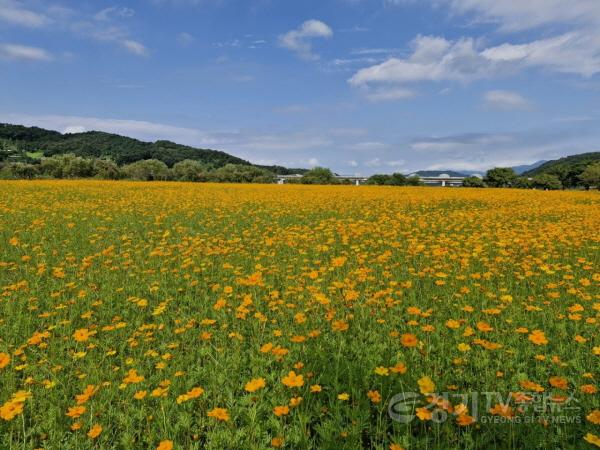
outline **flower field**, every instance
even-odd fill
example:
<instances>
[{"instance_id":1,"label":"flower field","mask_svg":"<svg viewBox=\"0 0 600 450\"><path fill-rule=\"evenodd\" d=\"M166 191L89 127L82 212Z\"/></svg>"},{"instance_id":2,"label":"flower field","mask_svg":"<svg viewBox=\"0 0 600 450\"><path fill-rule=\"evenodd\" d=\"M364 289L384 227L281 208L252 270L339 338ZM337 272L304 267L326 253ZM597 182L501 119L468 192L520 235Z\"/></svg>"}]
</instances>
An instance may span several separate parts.
<instances>
[{"instance_id":1,"label":"flower field","mask_svg":"<svg viewBox=\"0 0 600 450\"><path fill-rule=\"evenodd\" d=\"M260 449L277 447L295 449L443 449L592 448L600 445L600 195L596 192L558 192L417 188L230 185L76 181L0 182L0 449L161 448ZM413 402L403 410L397 395L410 393Z\"/></svg>"}]
</instances>

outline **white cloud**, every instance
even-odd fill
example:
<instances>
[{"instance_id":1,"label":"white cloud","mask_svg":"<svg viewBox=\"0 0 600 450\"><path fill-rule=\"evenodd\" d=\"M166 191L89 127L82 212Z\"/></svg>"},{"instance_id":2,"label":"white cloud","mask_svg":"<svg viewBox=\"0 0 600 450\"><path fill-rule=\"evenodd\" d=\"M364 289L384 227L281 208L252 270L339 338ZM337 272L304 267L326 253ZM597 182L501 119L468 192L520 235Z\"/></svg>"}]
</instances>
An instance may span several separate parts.
<instances>
[{"instance_id":1,"label":"white cloud","mask_svg":"<svg viewBox=\"0 0 600 450\"><path fill-rule=\"evenodd\" d=\"M275 108L275 112L283 114L291 114L304 113L309 111L308 107L304 105L289 105L283 107Z\"/></svg>"},{"instance_id":2,"label":"white cloud","mask_svg":"<svg viewBox=\"0 0 600 450\"><path fill-rule=\"evenodd\" d=\"M49 18L43 14L26 9L18 2L11 0L0 0L0 21L11 23L17 25L29 27L40 27L45 25L49 22Z\"/></svg>"},{"instance_id":3,"label":"white cloud","mask_svg":"<svg viewBox=\"0 0 600 450\"><path fill-rule=\"evenodd\" d=\"M402 100L414 97L415 93L411 90L401 88L383 89L378 89L370 92L365 95L367 99L373 102L380 102L395 101Z\"/></svg>"},{"instance_id":4,"label":"white cloud","mask_svg":"<svg viewBox=\"0 0 600 450\"><path fill-rule=\"evenodd\" d=\"M392 161L387 161L386 164L387 166L392 167L400 167L405 165L405 160L396 160Z\"/></svg>"},{"instance_id":5,"label":"white cloud","mask_svg":"<svg viewBox=\"0 0 600 450\"><path fill-rule=\"evenodd\" d=\"M141 43L130 39L126 39L121 42L122 47L126 49L130 53L140 56L145 56L149 54L148 49Z\"/></svg>"},{"instance_id":6,"label":"white cloud","mask_svg":"<svg viewBox=\"0 0 600 450\"><path fill-rule=\"evenodd\" d=\"M517 31L552 24L596 25L600 24L600 9L598 0L530 0L526 1L518 0L429 0L435 3L445 2L456 13L462 14L473 13L479 21L498 23L503 31Z\"/></svg>"},{"instance_id":7,"label":"white cloud","mask_svg":"<svg viewBox=\"0 0 600 450\"><path fill-rule=\"evenodd\" d=\"M374 83L405 83L421 81L440 81L444 80L465 81L488 76L492 70L491 63L477 51L475 39L469 38L463 38L452 42L440 37L426 36L417 36L411 43L412 53L407 59L390 58L383 63L359 70L349 81L354 86L366 85Z\"/></svg>"},{"instance_id":8,"label":"white cloud","mask_svg":"<svg viewBox=\"0 0 600 450\"><path fill-rule=\"evenodd\" d=\"M365 161L365 166L372 168L381 166L382 164L380 158L374 158L370 160L366 162Z\"/></svg>"},{"instance_id":9,"label":"white cloud","mask_svg":"<svg viewBox=\"0 0 600 450\"><path fill-rule=\"evenodd\" d=\"M178 36L177 41L178 39L179 44L184 46L191 45L195 40L195 38L190 34L186 32L181 32Z\"/></svg>"},{"instance_id":10,"label":"white cloud","mask_svg":"<svg viewBox=\"0 0 600 450\"><path fill-rule=\"evenodd\" d=\"M364 151L370 151L381 150L386 148L389 146L385 143L376 141L369 141L365 142L360 142L350 145L349 148L353 150Z\"/></svg>"},{"instance_id":11,"label":"white cloud","mask_svg":"<svg viewBox=\"0 0 600 450\"><path fill-rule=\"evenodd\" d=\"M103 21L101 25L94 22L88 21L83 21L72 24L72 31L79 35L93 39L97 41L112 43L120 47L130 53L139 56L146 56L150 53L146 46L137 40L131 39L129 31L125 28L119 25L113 25L109 23L106 26Z\"/></svg>"},{"instance_id":12,"label":"white cloud","mask_svg":"<svg viewBox=\"0 0 600 450\"><path fill-rule=\"evenodd\" d=\"M42 61L49 61L53 59L53 56L45 50L40 48L14 44L0 44L0 58L4 59L19 60Z\"/></svg>"},{"instance_id":13,"label":"white cloud","mask_svg":"<svg viewBox=\"0 0 600 450\"><path fill-rule=\"evenodd\" d=\"M524 44L506 44L482 49L479 42L472 38L462 38L455 41L449 41L441 37L419 36L412 41L412 53L406 58L390 58L385 62L359 70L348 82L354 86L367 86L377 84L402 84L426 81L434 82L447 81L463 82L491 78L529 68L537 68L589 77L600 72L600 32L596 33L574 31L550 38L537 40Z\"/></svg>"},{"instance_id":14,"label":"white cloud","mask_svg":"<svg viewBox=\"0 0 600 450\"><path fill-rule=\"evenodd\" d=\"M514 136L503 134L484 134L472 133L446 137L434 137L426 139L416 140L409 145L411 149L418 152L430 153L434 152L441 153L455 153L458 151L464 151L468 149L477 149L497 145L511 145L514 141Z\"/></svg>"},{"instance_id":15,"label":"white cloud","mask_svg":"<svg viewBox=\"0 0 600 450\"><path fill-rule=\"evenodd\" d=\"M529 101L519 94L514 92L501 90L492 90L494 91L489 91L484 94L484 101L485 105L492 109L509 110L524 110L531 109L532 105Z\"/></svg>"},{"instance_id":16,"label":"white cloud","mask_svg":"<svg viewBox=\"0 0 600 450\"><path fill-rule=\"evenodd\" d=\"M61 132L64 134L71 134L82 133L86 132L86 128L83 126L68 126Z\"/></svg>"},{"instance_id":17,"label":"white cloud","mask_svg":"<svg viewBox=\"0 0 600 450\"><path fill-rule=\"evenodd\" d=\"M113 6L104 9L95 14L94 18L99 21L107 21L115 19L125 19L133 17L135 14L135 10L127 7L122 7Z\"/></svg>"},{"instance_id":18,"label":"white cloud","mask_svg":"<svg viewBox=\"0 0 600 450\"><path fill-rule=\"evenodd\" d=\"M301 25L298 29L292 30L285 34L279 37L279 42L281 46L294 52L303 59L312 60L320 59L318 58L320 57L312 52L312 46L310 40L316 38L330 38L334 35L332 29L326 24L318 20L308 20Z\"/></svg>"},{"instance_id":19,"label":"white cloud","mask_svg":"<svg viewBox=\"0 0 600 450\"><path fill-rule=\"evenodd\" d=\"M576 74L587 77L600 73L600 32L572 31L555 37L533 41L525 44L506 44L486 49L480 53L488 60L495 63L513 64L518 67L542 67L564 73Z\"/></svg>"}]
</instances>

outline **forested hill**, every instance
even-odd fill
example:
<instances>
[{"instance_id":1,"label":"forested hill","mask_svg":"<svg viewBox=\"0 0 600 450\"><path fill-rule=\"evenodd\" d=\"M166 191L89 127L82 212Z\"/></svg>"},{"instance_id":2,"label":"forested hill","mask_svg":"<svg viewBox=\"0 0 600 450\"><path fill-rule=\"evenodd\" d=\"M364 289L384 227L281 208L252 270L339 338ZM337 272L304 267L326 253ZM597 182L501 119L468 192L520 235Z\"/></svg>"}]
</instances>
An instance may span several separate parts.
<instances>
[{"instance_id":1,"label":"forested hill","mask_svg":"<svg viewBox=\"0 0 600 450\"><path fill-rule=\"evenodd\" d=\"M590 164L600 163L600 152L592 152L569 156L555 160L549 161L536 168L522 174L526 177L532 177L543 174L556 175L562 182L566 186L576 186L579 182L579 176Z\"/></svg>"},{"instance_id":2,"label":"forested hill","mask_svg":"<svg viewBox=\"0 0 600 450\"><path fill-rule=\"evenodd\" d=\"M162 161L171 168L175 163L185 160L195 160L214 168L219 168L228 164L247 165L253 165L249 162L221 151L206 149L200 149L167 141L158 141L153 143L140 141L136 139L103 132L93 131L81 133L65 134L36 127L27 127L19 125L0 124L0 141L8 142L11 146L28 153L49 156L69 153L84 157L109 158L119 165L129 164L141 160L156 159ZM279 166L255 166L267 169L277 174L301 173L305 171L301 169L289 169Z\"/></svg>"}]
</instances>

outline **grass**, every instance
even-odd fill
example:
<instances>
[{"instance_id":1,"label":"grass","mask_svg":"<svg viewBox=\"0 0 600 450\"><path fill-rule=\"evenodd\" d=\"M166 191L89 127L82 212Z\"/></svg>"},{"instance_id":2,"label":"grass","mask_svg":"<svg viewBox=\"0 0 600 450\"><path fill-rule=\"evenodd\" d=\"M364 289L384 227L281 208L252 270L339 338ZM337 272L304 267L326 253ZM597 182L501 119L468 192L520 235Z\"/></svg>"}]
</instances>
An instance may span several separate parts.
<instances>
[{"instance_id":1,"label":"grass","mask_svg":"<svg viewBox=\"0 0 600 450\"><path fill-rule=\"evenodd\" d=\"M341 449L458 449L591 448L600 431L598 406L600 283L600 197L598 193L412 188L273 186L81 181L37 181L33 182L0 182L0 448L161 448L262 449L271 447ZM402 392L416 394L409 424L393 420L388 413L391 398ZM476 403L471 395L484 392L516 393L504 409L495 395L488 406L482 393Z\"/></svg>"}]
</instances>

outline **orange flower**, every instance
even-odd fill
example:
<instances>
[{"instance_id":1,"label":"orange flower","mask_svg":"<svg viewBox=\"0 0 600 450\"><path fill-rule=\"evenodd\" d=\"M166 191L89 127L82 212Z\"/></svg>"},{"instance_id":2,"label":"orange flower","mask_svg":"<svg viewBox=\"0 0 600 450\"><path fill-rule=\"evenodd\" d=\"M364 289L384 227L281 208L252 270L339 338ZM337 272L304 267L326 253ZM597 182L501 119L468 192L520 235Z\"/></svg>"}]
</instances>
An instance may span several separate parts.
<instances>
[{"instance_id":1,"label":"orange flower","mask_svg":"<svg viewBox=\"0 0 600 450\"><path fill-rule=\"evenodd\" d=\"M458 320L448 319L450 320L446 321L446 326L451 329L456 329L460 327L460 322L456 321Z\"/></svg>"},{"instance_id":2,"label":"orange flower","mask_svg":"<svg viewBox=\"0 0 600 450\"><path fill-rule=\"evenodd\" d=\"M310 388L311 393L317 393L322 391L322 389L320 385L312 385Z\"/></svg>"},{"instance_id":3,"label":"orange flower","mask_svg":"<svg viewBox=\"0 0 600 450\"><path fill-rule=\"evenodd\" d=\"M11 359L9 355L5 353L0 353L0 369L4 368L5 367L10 363Z\"/></svg>"},{"instance_id":4,"label":"orange flower","mask_svg":"<svg viewBox=\"0 0 600 450\"><path fill-rule=\"evenodd\" d=\"M536 345L545 345L549 342L545 336L544 332L540 330L533 330L531 334L528 337L529 341L530 341Z\"/></svg>"},{"instance_id":5,"label":"orange flower","mask_svg":"<svg viewBox=\"0 0 600 450\"><path fill-rule=\"evenodd\" d=\"M287 376L283 377L282 382L284 385L290 388L296 387L300 387L304 385L304 380L302 375L297 375L294 371L290 371Z\"/></svg>"},{"instance_id":6,"label":"orange flower","mask_svg":"<svg viewBox=\"0 0 600 450\"><path fill-rule=\"evenodd\" d=\"M534 382L526 380L524 380L519 383L523 389L536 392L543 392L545 389L540 385Z\"/></svg>"},{"instance_id":7,"label":"orange flower","mask_svg":"<svg viewBox=\"0 0 600 450\"><path fill-rule=\"evenodd\" d=\"M587 442L598 447L600 447L600 437L591 433L587 433L584 439Z\"/></svg>"},{"instance_id":8,"label":"orange flower","mask_svg":"<svg viewBox=\"0 0 600 450\"><path fill-rule=\"evenodd\" d=\"M491 327L488 323L482 321L478 322L477 325L476 325L478 329L479 330L483 332L488 332L493 331L493 327Z\"/></svg>"},{"instance_id":9,"label":"orange flower","mask_svg":"<svg viewBox=\"0 0 600 450\"><path fill-rule=\"evenodd\" d=\"M274 414L279 417L280 416L288 415L289 413L289 407L287 406L275 406L273 410Z\"/></svg>"},{"instance_id":10,"label":"orange flower","mask_svg":"<svg viewBox=\"0 0 600 450\"><path fill-rule=\"evenodd\" d=\"M511 418L514 417L514 411L510 406L501 404L498 404L489 410L491 414L496 415L507 418Z\"/></svg>"},{"instance_id":11,"label":"orange flower","mask_svg":"<svg viewBox=\"0 0 600 450\"><path fill-rule=\"evenodd\" d=\"M419 389L422 394L429 394L434 393L436 388L435 384L431 379L430 377L426 376L418 380Z\"/></svg>"},{"instance_id":12,"label":"orange flower","mask_svg":"<svg viewBox=\"0 0 600 450\"><path fill-rule=\"evenodd\" d=\"M19 402L9 401L0 407L0 416L3 420L10 421L15 417L23 412L23 403Z\"/></svg>"},{"instance_id":13,"label":"orange flower","mask_svg":"<svg viewBox=\"0 0 600 450\"><path fill-rule=\"evenodd\" d=\"M204 393L204 389L200 387L195 387L186 393L186 394L179 395L176 401L179 404L199 397Z\"/></svg>"},{"instance_id":14,"label":"orange flower","mask_svg":"<svg viewBox=\"0 0 600 450\"><path fill-rule=\"evenodd\" d=\"M72 336L77 342L82 342L86 341L92 336L97 333L94 331L90 332L87 328L82 328L84 329L79 329L74 332Z\"/></svg>"},{"instance_id":15,"label":"orange flower","mask_svg":"<svg viewBox=\"0 0 600 450\"><path fill-rule=\"evenodd\" d=\"M422 407L416 409L416 416L422 421L431 420L432 416L432 412L426 408Z\"/></svg>"},{"instance_id":16,"label":"orange flower","mask_svg":"<svg viewBox=\"0 0 600 450\"><path fill-rule=\"evenodd\" d=\"M76 406L74 407L70 407L68 408L68 412L66 414L67 416L75 419L80 417L81 415L85 413L87 407L83 406Z\"/></svg>"},{"instance_id":17,"label":"orange flower","mask_svg":"<svg viewBox=\"0 0 600 450\"><path fill-rule=\"evenodd\" d=\"M401 344L406 347L414 347L418 344L418 340L416 336L414 334L406 333L408 334L403 334L401 337Z\"/></svg>"},{"instance_id":18,"label":"orange flower","mask_svg":"<svg viewBox=\"0 0 600 450\"><path fill-rule=\"evenodd\" d=\"M347 259L346 257L340 256L342 257L337 257L332 260L332 266L335 267L341 267L346 263Z\"/></svg>"},{"instance_id":19,"label":"orange flower","mask_svg":"<svg viewBox=\"0 0 600 450\"><path fill-rule=\"evenodd\" d=\"M283 446L284 441L283 437L273 437L271 441L271 446L275 448L278 448Z\"/></svg>"},{"instance_id":20,"label":"orange flower","mask_svg":"<svg viewBox=\"0 0 600 450\"><path fill-rule=\"evenodd\" d=\"M245 389L246 391L251 393L256 391L265 387L266 385L264 378L256 378L258 379L253 379L247 383L246 382Z\"/></svg>"},{"instance_id":21,"label":"orange flower","mask_svg":"<svg viewBox=\"0 0 600 450\"><path fill-rule=\"evenodd\" d=\"M473 417L466 414L465 414L458 416L457 420L456 420L459 425L462 426L467 426L472 424L476 421Z\"/></svg>"},{"instance_id":22,"label":"orange flower","mask_svg":"<svg viewBox=\"0 0 600 450\"><path fill-rule=\"evenodd\" d=\"M173 441L169 440L164 440L160 442L156 450L172 450L173 448Z\"/></svg>"},{"instance_id":23,"label":"orange flower","mask_svg":"<svg viewBox=\"0 0 600 450\"><path fill-rule=\"evenodd\" d=\"M332 329L335 331L345 331L349 329L349 324L342 320L332 321Z\"/></svg>"},{"instance_id":24,"label":"orange flower","mask_svg":"<svg viewBox=\"0 0 600 450\"><path fill-rule=\"evenodd\" d=\"M137 373L136 369L130 369L127 374L127 376L123 379L123 383L128 384L136 384L142 382L145 378Z\"/></svg>"},{"instance_id":25,"label":"orange flower","mask_svg":"<svg viewBox=\"0 0 600 450\"><path fill-rule=\"evenodd\" d=\"M75 396L76 402L79 405L84 404L93 396L94 396L98 389L96 386L92 385L87 385L83 393Z\"/></svg>"},{"instance_id":26,"label":"orange flower","mask_svg":"<svg viewBox=\"0 0 600 450\"><path fill-rule=\"evenodd\" d=\"M87 435L89 438L94 439L98 437L101 433L103 429L99 424L94 424L88 432Z\"/></svg>"},{"instance_id":27,"label":"orange flower","mask_svg":"<svg viewBox=\"0 0 600 450\"><path fill-rule=\"evenodd\" d=\"M371 401L371 402L376 404L381 402L381 397L380 393L376 390L375 391L369 390L371 391L368 391L367 395Z\"/></svg>"},{"instance_id":28,"label":"orange flower","mask_svg":"<svg viewBox=\"0 0 600 450\"><path fill-rule=\"evenodd\" d=\"M407 367L402 363L397 363L396 365L390 368L391 372L396 373L403 374L407 372Z\"/></svg>"},{"instance_id":29,"label":"orange flower","mask_svg":"<svg viewBox=\"0 0 600 450\"><path fill-rule=\"evenodd\" d=\"M289 407L296 407L300 405L303 399L302 397L294 397L290 399Z\"/></svg>"},{"instance_id":30,"label":"orange flower","mask_svg":"<svg viewBox=\"0 0 600 450\"><path fill-rule=\"evenodd\" d=\"M551 377L549 380L550 385L554 387L559 389L566 390L568 387L568 382L566 378L562 377L554 376L556 377Z\"/></svg>"},{"instance_id":31,"label":"orange flower","mask_svg":"<svg viewBox=\"0 0 600 450\"><path fill-rule=\"evenodd\" d=\"M214 409L208 412L206 416L214 418L220 421L229 421L230 419L227 409L223 408L214 408Z\"/></svg>"},{"instance_id":32,"label":"orange flower","mask_svg":"<svg viewBox=\"0 0 600 450\"><path fill-rule=\"evenodd\" d=\"M593 410L590 414L586 416L586 419L590 422L597 425L600 425L600 410L596 409L597 410Z\"/></svg>"},{"instance_id":33,"label":"orange flower","mask_svg":"<svg viewBox=\"0 0 600 450\"><path fill-rule=\"evenodd\" d=\"M374 369L375 374L382 376L388 376L389 374L389 369L386 367L379 366Z\"/></svg>"}]
</instances>

